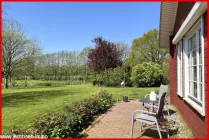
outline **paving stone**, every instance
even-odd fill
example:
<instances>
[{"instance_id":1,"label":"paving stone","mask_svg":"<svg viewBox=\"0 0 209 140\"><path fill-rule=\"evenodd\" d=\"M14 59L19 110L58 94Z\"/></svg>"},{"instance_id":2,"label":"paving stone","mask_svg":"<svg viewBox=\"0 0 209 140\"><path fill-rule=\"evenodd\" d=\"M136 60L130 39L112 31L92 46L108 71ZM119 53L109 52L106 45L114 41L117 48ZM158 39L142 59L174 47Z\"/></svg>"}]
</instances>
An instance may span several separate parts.
<instances>
[{"instance_id":1,"label":"paving stone","mask_svg":"<svg viewBox=\"0 0 209 140\"><path fill-rule=\"evenodd\" d=\"M133 112L136 110L142 109L142 103L137 100L132 100L129 102L122 102L122 101L117 103L112 107L110 111L109 111L103 116L97 120L95 120L99 122L97 124L97 122L88 129L86 133L88 138L130 138L131 133L132 117ZM155 138L159 138L158 132L157 131L156 126L149 129L148 125L142 128L144 130L141 135L140 128L140 124L139 122L135 122L134 129L134 138L150 138L154 137ZM164 132L162 136L166 137L165 129L160 131Z\"/></svg>"}]
</instances>

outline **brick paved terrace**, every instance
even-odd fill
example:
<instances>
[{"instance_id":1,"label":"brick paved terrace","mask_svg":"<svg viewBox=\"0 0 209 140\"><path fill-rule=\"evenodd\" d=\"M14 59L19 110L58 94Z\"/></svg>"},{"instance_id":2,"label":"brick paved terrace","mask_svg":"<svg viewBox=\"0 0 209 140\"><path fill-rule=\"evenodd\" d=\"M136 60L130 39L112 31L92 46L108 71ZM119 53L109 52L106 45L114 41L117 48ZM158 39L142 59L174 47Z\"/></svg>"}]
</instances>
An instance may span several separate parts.
<instances>
[{"instance_id":1,"label":"brick paved terrace","mask_svg":"<svg viewBox=\"0 0 209 140\"><path fill-rule=\"evenodd\" d=\"M122 102L122 101L117 103L105 114L104 114L97 119L86 131L88 139L89 138L130 138L131 134L132 117L132 113L136 110L142 109L142 103L137 100L132 100L128 102ZM140 122L135 122L134 129L134 138L159 138L158 132L156 126L154 125L147 125L143 127L142 132L141 134L140 129ZM166 130L161 128L161 133L163 138L167 138Z\"/></svg>"}]
</instances>

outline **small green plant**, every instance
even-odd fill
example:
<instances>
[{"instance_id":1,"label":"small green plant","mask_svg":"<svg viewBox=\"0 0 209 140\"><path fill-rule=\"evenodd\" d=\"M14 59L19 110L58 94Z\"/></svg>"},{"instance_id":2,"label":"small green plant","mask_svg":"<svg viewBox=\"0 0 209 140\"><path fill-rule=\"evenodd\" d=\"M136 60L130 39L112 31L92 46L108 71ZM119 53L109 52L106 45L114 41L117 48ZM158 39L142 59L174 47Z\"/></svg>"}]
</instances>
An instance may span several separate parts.
<instances>
[{"instance_id":1,"label":"small green plant","mask_svg":"<svg viewBox=\"0 0 209 140\"><path fill-rule=\"evenodd\" d=\"M128 102L128 96L123 96L123 100L124 102Z\"/></svg>"}]
</instances>

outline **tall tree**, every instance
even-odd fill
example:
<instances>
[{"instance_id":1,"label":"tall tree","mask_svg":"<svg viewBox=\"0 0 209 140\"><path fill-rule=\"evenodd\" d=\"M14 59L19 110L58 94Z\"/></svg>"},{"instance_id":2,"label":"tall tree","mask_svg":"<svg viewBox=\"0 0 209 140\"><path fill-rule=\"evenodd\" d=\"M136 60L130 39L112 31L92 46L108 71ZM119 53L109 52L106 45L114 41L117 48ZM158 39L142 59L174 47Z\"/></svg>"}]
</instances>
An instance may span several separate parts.
<instances>
[{"instance_id":1,"label":"tall tree","mask_svg":"<svg viewBox=\"0 0 209 140\"><path fill-rule=\"evenodd\" d=\"M157 29L152 29L146 33L140 38L134 39L132 44L132 48L130 56L128 60L128 62L130 65L132 67L136 65L145 61L146 62L153 62L157 63L161 65L163 63L165 56L166 58L169 54L168 49L160 48L159 45L159 33Z\"/></svg>"},{"instance_id":2,"label":"tall tree","mask_svg":"<svg viewBox=\"0 0 209 140\"><path fill-rule=\"evenodd\" d=\"M86 47L80 52L79 57L82 65L87 65L88 61L88 55L91 50L93 47Z\"/></svg>"},{"instance_id":3,"label":"tall tree","mask_svg":"<svg viewBox=\"0 0 209 140\"><path fill-rule=\"evenodd\" d=\"M34 41L27 38L26 33L26 31L21 24L17 21L13 19L9 20L5 20L3 21L2 42L2 48L3 56L2 54L3 64L3 69L2 74L6 81L5 83L5 87L8 88L8 78L11 76L15 69L24 65L28 65L26 63L22 63L29 57L32 56L35 49L37 49L37 47L38 46L34 45Z\"/></svg>"},{"instance_id":4,"label":"tall tree","mask_svg":"<svg viewBox=\"0 0 209 140\"><path fill-rule=\"evenodd\" d=\"M82 66L80 69L84 70L83 71L82 73L85 73L85 77L87 81L89 72L88 65L88 55L92 48L93 47L86 47L80 52L79 56L80 62Z\"/></svg>"},{"instance_id":5,"label":"tall tree","mask_svg":"<svg viewBox=\"0 0 209 140\"><path fill-rule=\"evenodd\" d=\"M126 62L124 61L129 57L131 49L128 45L129 44L126 44L122 42L117 42L116 45L117 49L123 54L121 56L122 62Z\"/></svg>"},{"instance_id":6,"label":"tall tree","mask_svg":"<svg viewBox=\"0 0 209 140\"><path fill-rule=\"evenodd\" d=\"M36 70L37 64L38 59L41 54L42 48L38 47L40 46L40 42L39 44L37 39L33 39L33 41L31 38L31 41L34 42L30 44L30 48L28 48L30 52L29 53L29 54L26 59L26 66L22 68L26 69L25 70L25 76L29 76L33 79L37 79L35 78L37 74L37 72L36 74L37 68Z\"/></svg>"},{"instance_id":7,"label":"tall tree","mask_svg":"<svg viewBox=\"0 0 209 140\"><path fill-rule=\"evenodd\" d=\"M106 40L101 37L97 37L92 40L95 44L95 48L90 51L88 57L88 65L90 69L96 72L100 72L106 69L118 67L117 66L123 65L122 64L121 55L123 54L117 48L115 44Z\"/></svg>"}]
</instances>

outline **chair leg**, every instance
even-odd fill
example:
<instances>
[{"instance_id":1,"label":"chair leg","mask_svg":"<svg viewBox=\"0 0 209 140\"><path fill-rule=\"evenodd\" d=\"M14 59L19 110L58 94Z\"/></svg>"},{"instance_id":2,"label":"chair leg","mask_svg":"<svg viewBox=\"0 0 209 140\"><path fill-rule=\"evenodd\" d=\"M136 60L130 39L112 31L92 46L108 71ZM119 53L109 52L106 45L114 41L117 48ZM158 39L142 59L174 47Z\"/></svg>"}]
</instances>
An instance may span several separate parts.
<instances>
[{"instance_id":1,"label":"chair leg","mask_svg":"<svg viewBox=\"0 0 209 140\"><path fill-rule=\"evenodd\" d=\"M132 124L131 133L131 138L133 138L133 132L134 124L134 120L132 120Z\"/></svg>"},{"instance_id":2,"label":"chair leg","mask_svg":"<svg viewBox=\"0 0 209 140\"><path fill-rule=\"evenodd\" d=\"M157 120L156 123L156 124L160 138L162 138L162 137L158 124Z\"/></svg>"},{"instance_id":3,"label":"chair leg","mask_svg":"<svg viewBox=\"0 0 209 140\"><path fill-rule=\"evenodd\" d=\"M169 103L167 98L166 97L166 102L165 103L168 114L170 117L169 109L170 111L170 108Z\"/></svg>"},{"instance_id":4,"label":"chair leg","mask_svg":"<svg viewBox=\"0 0 209 140\"><path fill-rule=\"evenodd\" d=\"M167 134L167 138L171 137L169 135L169 134L165 121L164 117L163 119L163 122L166 129Z\"/></svg>"},{"instance_id":5,"label":"chair leg","mask_svg":"<svg viewBox=\"0 0 209 140\"><path fill-rule=\"evenodd\" d=\"M169 109L168 110L168 106L169 105L165 104L168 115L170 116Z\"/></svg>"},{"instance_id":6,"label":"chair leg","mask_svg":"<svg viewBox=\"0 0 209 140\"><path fill-rule=\"evenodd\" d=\"M140 122L140 132L142 132L142 128L143 124L144 123Z\"/></svg>"}]
</instances>

